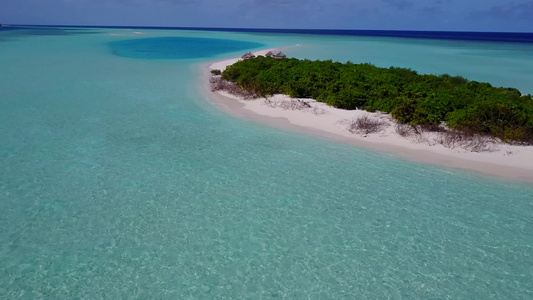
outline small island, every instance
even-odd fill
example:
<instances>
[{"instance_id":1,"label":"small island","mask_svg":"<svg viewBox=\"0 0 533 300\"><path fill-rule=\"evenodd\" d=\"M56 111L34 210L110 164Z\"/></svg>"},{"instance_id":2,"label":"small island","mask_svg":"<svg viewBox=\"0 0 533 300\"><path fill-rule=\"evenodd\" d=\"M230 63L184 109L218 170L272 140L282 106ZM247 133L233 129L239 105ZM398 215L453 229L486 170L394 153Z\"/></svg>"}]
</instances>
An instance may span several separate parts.
<instances>
[{"instance_id":1,"label":"small island","mask_svg":"<svg viewBox=\"0 0 533 300\"><path fill-rule=\"evenodd\" d=\"M512 144L533 145L533 97L529 95L522 95L519 90L512 88L496 88L487 83L470 81L460 76L419 74L411 69L393 67L387 68L380 68L370 64L341 63L330 61L315 61L263 56L254 56L248 53L243 58L222 72L213 71L215 75L221 74L220 80L224 80L232 84L241 89L240 94L250 98L268 97L277 94L283 94L294 98L313 99L337 108L349 110L360 109L371 112L377 111L390 114L397 123L407 125L416 130L447 132L451 135L460 135L467 138L480 137L494 138ZM361 119L359 126L372 127L368 119L364 123ZM380 128L378 122L373 127ZM403 130L410 129L404 126Z\"/></svg>"},{"instance_id":2,"label":"small island","mask_svg":"<svg viewBox=\"0 0 533 300\"><path fill-rule=\"evenodd\" d=\"M276 48L256 51L248 55L211 63L205 65L204 79L210 83L204 86L207 98L220 109L235 116L284 130L307 134L379 152L391 154L402 159L478 172L488 175L533 183L533 139L533 101L531 95L524 95L514 88L496 88L487 83L471 81L459 76L441 75L422 75L410 69L392 67L388 68L379 68L370 64L341 63L330 61L313 61L271 56L281 50Z\"/></svg>"}]
</instances>

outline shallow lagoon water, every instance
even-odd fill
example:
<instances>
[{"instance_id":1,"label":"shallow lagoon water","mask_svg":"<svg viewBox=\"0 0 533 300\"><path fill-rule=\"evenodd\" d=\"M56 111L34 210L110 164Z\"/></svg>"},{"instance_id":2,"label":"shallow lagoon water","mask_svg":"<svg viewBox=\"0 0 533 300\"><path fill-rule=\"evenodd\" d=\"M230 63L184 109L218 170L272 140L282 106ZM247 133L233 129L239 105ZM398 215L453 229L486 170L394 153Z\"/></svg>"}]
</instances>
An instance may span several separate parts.
<instances>
[{"instance_id":1,"label":"shallow lagoon water","mask_svg":"<svg viewBox=\"0 0 533 300\"><path fill-rule=\"evenodd\" d=\"M0 45L0 150L2 175L0 179L0 298L137 298L316 299L393 298L526 299L532 297L533 243L533 186L480 177L460 171L407 162L385 155L264 127L223 114L207 103L198 92L198 63L236 56L253 49L192 59L169 59L133 58L114 55L110 42L162 37L192 37L226 39L260 43L267 47L299 45L285 50L290 56L373 62L379 66L392 62L424 72L451 73L499 85L515 86L528 93L524 79L532 82L533 68L528 45L320 36L144 30L141 37L126 29L91 29L91 34L48 35L14 34ZM513 72L506 71L507 62L513 62ZM433 61L436 52L442 60Z\"/></svg>"}]
</instances>

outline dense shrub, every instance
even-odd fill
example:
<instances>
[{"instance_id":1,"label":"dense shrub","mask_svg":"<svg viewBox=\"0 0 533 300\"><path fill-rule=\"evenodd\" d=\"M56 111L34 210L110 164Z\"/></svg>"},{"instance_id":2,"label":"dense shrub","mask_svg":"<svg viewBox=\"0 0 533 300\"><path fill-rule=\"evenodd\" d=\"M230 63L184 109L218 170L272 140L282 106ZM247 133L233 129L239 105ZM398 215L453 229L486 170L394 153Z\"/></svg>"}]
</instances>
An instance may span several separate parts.
<instances>
[{"instance_id":1,"label":"dense shrub","mask_svg":"<svg viewBox=\"0 0 533 300\"><path fill-rule=\"evenodd\" d=\"M441 75L421 75L410 69L392 67L388 68L379 68L370 64L339 63L331 61L316 61L292 59L278 59L260 56L255 58L240 61L228 67L222 74L222 78L236 84L255 95L266 96L281 93L297 98L312 98L336 107L346 109L356 109L360 108L370 111L380 111L391 114L398 122L413 125L430 125L437 126L444 122L451 128L455 130L496 137L504 141L526 144L533 144L533 99L531 95L523 95L515 88L496 88L487 83L471 81L459 76Z\"/></svg>"}]
</instances>

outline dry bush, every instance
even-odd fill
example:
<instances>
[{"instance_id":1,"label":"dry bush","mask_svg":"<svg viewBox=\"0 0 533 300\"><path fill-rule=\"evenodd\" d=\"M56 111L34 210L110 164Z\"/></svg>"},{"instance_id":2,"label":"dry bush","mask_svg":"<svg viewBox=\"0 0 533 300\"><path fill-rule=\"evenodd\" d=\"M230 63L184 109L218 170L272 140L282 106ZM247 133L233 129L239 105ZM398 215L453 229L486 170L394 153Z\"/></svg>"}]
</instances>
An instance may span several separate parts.
<instances>
[{"instance_id":1,"label":"dry bush","mask_svg":"<svg viewBox=\"0 0 533 300\"><path fill-rule=\"evenodd\" d=\"M322 108L314 106L311 111L314 115L322 115L326 113L326 110Z\"/></svg>"},{"instance_id":2,"label":"dry bush","mask_svg":"<svg viewBox=\"0 0 533 300\"><path fill-rule=\"evenodd\" d=\"M286 109L295 110L302 110L307 108L311 108L310 104L308 102L297 99L292 99L288 101L283 101L278 105L282 108L288 110Z\"/></svg>"},{"instance_id":3,"label":"dry bush","mask_svg":"<svg viewBox=\"0 0 533 300\"><path fill-rule=\"evenodd\" d=\"M471 152L491 152L496 150L497 140L491 137L467 132L461 132L453 130L447 130L439 134L438 143L442 145L447 148L453 149L458 147Z\"/></svg>"},{"instance_id":4,"label":"dry bush","mask_svg":"<svg viewBox=\"0 0 533 300\"><path fill-rule=\"evenodd\" d=\"M396 123L395 128L395 132L399 135L405 138L413 134L413 130L411 125Z\"/></svg>"},{"instance_id":5,"label":"dry bush","mask_svg":"<svg viewBox=\"0 0 533 300\"><path fill-rule=\"evenodd\" d=\"M496 150L495 148L494 139L490 137L486 136L476 135L472 135L474 136L466 136L466 140L463 147L466 150L472 152L492 152Z\"/></svg>"},{"instance_id":6,"label":"dry bush","mask_svg":"<svg viewBox=\"0 0 533 300\"><path fill-rule=\"evenodd\" d=\"M215 76L211 77L209 82L210 82L211 91L213 92L217 91L222 90L224 89L224 85L225 81L219 76Z\"/></svg>"},{"instance_id":7,"label":"dry bush","mask_svg":"<svg viewBox=\"0 0 533 300\"><path fill-rule=\"evenodd\" d=\"M390 125L385 121L371 118L367 115L363 115L365 116L360 117L355 120L352 120L348 125L348 129L350 132L365 135L372 133L378 132Z\"/></svg>"},{"instance_id":8,"label":"dry bush","mask_svg":"<svg viewBox=\"0 0 533 300\"><path fill-rule=\"evenodd\" d=\"M264 104L272 108L274 108L278 107L279 103L280 102L270 98L265 98L264 100Z\"/></svg>"},{"instance_id":9,"label":"dry bush","mask_svg":"<svg viewBox=\"0 0 533 300\"><path fill-rule=\"evenodd\" d=\"M463 131L459 131L448 129L442 125L420 125L414 126L406 124L401 124L397 123L395 126L395 130L397 134L405 138L409 138L416 143L424 143L430 146L434 146L438 144L451 149L460 148L470 152L491 152L496 150L497 140L490 137Z\"/></svg>"},{"instance_id":10,"label":"dry bush","mask_svg":"<svg viewBox=\"0 0 533 300\"><path fill-rule=\"evenodd\" d=\"M454 131L448 130L450 131L446 131L439 134L439 140L440 144L447 148L453 149L457 147L461 147L464 141L464 135L456 131Z\"/></svg>"},{"instance_id":11,"label":"dry bush","mask_svg":"<svg viewBox=\"0 0 533 300\"><path fill-rule=\"evenodd\" d=\"M498 141L491 137L467 132L462 132L448 129L443 131L439 132L437 136L434 140L435 144L440 144L447 148L453 149L460 148L470 152L492 152L497 150L496 143L497 145Z\"/></svg>"},{"instance_id":12,"label":"dry bush","mask_svg":"<svg viewBox=\"0 0 533 300\"><path fill-rule=\"evenodd\" d=\"M210 80L211 92L220 91L224 91L236 96L241 97L244 99L253 99L258 98L258 95L252 92L243 89L237 85L223 79L219 76L213 76Z\"/></svg>"},{"instance_id":13,"label":"dry bush","mask_svg":"<svg viewBox=\"0 0 533 300\"><path fill-rule=\"evenodd\" d=\"M427 124L420 124L416 126L420 132L444 132L447 130L445 126L443 125L434 124L430 123L425 123Z\"/></svg>"},{"instance_id":14,"label":"dry bush","mask_svg":"<svg viewBox=\"0 0 533 300\"><path fill-rule=\"evenodd\" d=\"M438 138L436 138L431 134L426 133L420 130L420 128L417 128L413 126L410 128L411 132L408 136L405 136L405 138L409 138L412 142L417 143L423 143L428 145L429 146L434 146L439 143Z\"/></svg>"}]
</instances>

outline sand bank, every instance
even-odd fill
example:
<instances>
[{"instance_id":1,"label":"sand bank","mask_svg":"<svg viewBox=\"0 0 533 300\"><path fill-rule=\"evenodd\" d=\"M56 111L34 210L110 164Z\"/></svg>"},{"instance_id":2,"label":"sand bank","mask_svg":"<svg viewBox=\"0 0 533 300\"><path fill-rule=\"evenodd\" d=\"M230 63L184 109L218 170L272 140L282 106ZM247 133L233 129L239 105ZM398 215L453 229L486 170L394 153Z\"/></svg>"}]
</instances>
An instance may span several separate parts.
<instances>
[{"instance_id":1,"label":"sand bank","mask_svg":"<svg viewBox=\"0 0 533 300\"><path fill-rule=\"evenodd\" d=\"M267 99L245 100L225 92L211 92L209 84L210 70L216 69L223 70L228 66L238 61L239 57L226 60L204 65L202 67L202 91L212 103L229 114L280 129L312 135L344 143L352 144L370 150L388 153L403 159L436 165L462 169L489 176L533 183L533 147L517 146L500 143L490 143L485 146L489 151L474 152L460 147L446 147L438 141L443 139L436 133L412 134L406 137L397 134L396 126L390 115L356 110L349 111L335 108L311 99L293 99L284 95L276 95ZM381 121L385 124L379 132L370 134L354 133L349 130L350 124L362 116L367 116L372 119ZM273 48L255 52L254 55L264 55ZM307 103L302 107L300 100Z\"/></svg>"}]
</instances>

